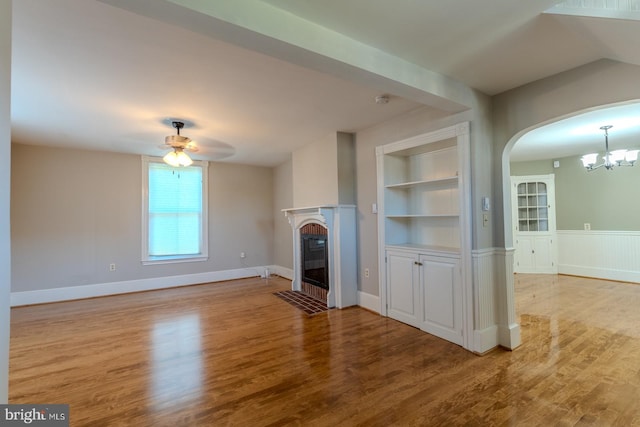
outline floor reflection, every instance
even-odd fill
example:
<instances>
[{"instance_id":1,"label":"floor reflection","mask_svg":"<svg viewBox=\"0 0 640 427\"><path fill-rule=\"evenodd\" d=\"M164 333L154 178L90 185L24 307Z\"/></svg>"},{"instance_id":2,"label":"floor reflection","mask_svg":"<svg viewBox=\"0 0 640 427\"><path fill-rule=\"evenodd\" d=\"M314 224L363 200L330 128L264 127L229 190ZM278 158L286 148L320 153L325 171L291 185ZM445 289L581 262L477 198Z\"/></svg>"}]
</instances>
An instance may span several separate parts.
<instances>
[{"instance_id":1,"label":"floor reflection","mask_svg":"<svg viewBox=\"0 0 640 427\"><path fill-rule=\"evenodd\" d=\"M640 305L640 288L638 284L600 280L572 276L533 274L516 274L514 278L516 302L516 311L518 317L533 316L550 319L555 325L555 335L558 335L558 328L561 321L598 328L636 338L640 337L640 310L635 309Z\"/></svg>"},{"instance_id":2,"label":"floor reflection","mask_svg":"<svg viewBox=\"0 0 640 427\"><path fill-rule=\"evenodd\" d=\"M201 343L201 333L200 318L198 314L190 314L155 323L152 332L152 349L150 394L152 398L153 405L158 409L165 409L191 401L199 398L202 393L203 381L204 376Z\"/></svg>"}]
</instances>

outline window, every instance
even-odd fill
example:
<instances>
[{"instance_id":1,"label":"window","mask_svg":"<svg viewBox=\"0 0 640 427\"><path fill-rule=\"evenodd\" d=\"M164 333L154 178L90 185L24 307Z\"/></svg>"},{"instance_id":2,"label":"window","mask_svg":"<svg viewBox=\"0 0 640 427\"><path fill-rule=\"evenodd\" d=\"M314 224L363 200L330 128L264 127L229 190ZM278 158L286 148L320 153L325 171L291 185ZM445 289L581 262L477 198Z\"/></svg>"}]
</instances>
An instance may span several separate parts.
<instances>
[{"instance_id":1,"label":"window","mask_svg":"<svg viewBox=\"0 0 640 427\"><path fill-rule=\"evenodd\" d=\"M143 223L142 260L143 264L195 261L206 260L208 255L207 224L207 162L194 162L192 166L175 168L165 164L160 158L143 157Z\"/></svg>"},{"instance_id":2,"label":"window","mask_svg":"<svg viewBox=\"0 0 640 427\"><path fill-rule=\"evenodd\" d=\"M517 185L518 201L518 223L519 231L542 231L546 232L549 231L548 216L547 185L543 182L524 182Z\"/></svg>"}]
</instances>

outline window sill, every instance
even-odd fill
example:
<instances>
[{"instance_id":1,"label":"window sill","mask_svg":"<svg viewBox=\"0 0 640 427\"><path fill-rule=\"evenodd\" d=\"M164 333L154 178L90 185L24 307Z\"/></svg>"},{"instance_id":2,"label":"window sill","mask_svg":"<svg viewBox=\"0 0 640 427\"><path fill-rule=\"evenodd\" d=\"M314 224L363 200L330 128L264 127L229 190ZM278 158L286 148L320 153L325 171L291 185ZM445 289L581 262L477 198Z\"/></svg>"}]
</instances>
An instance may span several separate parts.
<instances>
[{"instance_id":1,"label":"window sill","mask_svg":"<svg viewBox=\"0 0 640 427\"><path fill-rule=\"evenodd\" d=\"M156 257L151 257L147 259L142 260L142 265L170 264L178 263L197 262L207 261L209 256L194 256L190 255L188 256L178 256Z\"/></svg>"}]
</instances>

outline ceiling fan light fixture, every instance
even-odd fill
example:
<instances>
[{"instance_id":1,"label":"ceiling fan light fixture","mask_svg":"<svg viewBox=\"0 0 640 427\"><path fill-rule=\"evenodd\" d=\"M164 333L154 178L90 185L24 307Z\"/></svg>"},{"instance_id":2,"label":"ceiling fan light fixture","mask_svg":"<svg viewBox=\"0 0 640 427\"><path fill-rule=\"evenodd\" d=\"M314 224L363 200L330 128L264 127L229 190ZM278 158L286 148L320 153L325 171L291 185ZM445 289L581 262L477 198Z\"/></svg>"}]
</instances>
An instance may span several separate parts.
<instances>
[{"instance_id":1,"label":"ceiling fan light fixture","mask_svg":"<svg viewBox=\"0 0 640 427\"><path fill-rule=\"evenodd\" d=\"M191 142L191 139L185 136L180 135L180 129L184 128L184 123L180 121L173 121L172 125L176 130L178 134L165 136L165 144L172 147L173 151L168 152L163 158L163 161L167 164L173 167L185 167L193 164L193 160L184 152L184 148Z\"/></svg>"},{"instance_id":2,"label":"ceiling fan light fixture","mask_svg":"<svg viewBox=\"0 0 640 427\"><path fill-rule=\"evenodd\" d=\"M184 167L189 166L193 164L193 160L180 148L175 148L174 150L168 153L163 157L163 161L167 164L173 167Z\"/></svg>"},{"instance_id":3,"label":"ceiling fan light fixture","mask_svg":"<svg viewBox=\"0 0 640 427\"><path fill-rule=\"evenodd\" d=\"M189 166L193 164L193 160L181 149L176 149L176 151L177 161L180 166L185 166L183 167Z\"/></svg>"}]
</instances>

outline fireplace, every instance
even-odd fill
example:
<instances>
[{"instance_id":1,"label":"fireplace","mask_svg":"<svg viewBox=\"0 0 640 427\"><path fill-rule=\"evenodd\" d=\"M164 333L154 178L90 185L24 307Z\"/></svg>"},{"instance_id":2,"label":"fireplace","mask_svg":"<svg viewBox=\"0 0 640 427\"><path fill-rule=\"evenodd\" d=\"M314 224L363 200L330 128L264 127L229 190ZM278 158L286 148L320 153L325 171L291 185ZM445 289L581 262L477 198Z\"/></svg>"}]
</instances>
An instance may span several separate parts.
<instances>
[{"instance_id":1,"label":"fireplace","mask_svg":"<svg viewBox=\"0 0 640 427\"><path fill-rule=\"evenodd\" d=\"M283 210L293 228L294 260L294 275L291 290L304 292L327 303L328 307L342 308L357 304L356 242L355 227L355 205L331 205L315 207L287 209Z\"/></svg>"}]
</instances>

